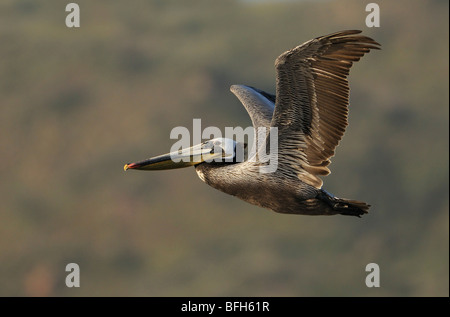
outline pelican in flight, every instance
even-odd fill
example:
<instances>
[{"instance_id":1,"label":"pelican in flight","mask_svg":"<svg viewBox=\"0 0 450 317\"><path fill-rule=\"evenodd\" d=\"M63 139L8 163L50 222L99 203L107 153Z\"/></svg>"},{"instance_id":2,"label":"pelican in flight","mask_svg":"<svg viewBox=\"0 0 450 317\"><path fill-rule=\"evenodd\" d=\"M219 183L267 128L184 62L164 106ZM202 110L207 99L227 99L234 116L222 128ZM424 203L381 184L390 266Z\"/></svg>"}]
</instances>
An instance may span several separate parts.
<instances>
[{"instance_id":1,"label":"pelican in flight","mask_svg":"<svg viewBox=\"0 0 450 317\"><path fill-rule=\"evenodd\" d=\"M269 173L261 173L260 166L268 163L254 158L240 161L234 159L242 144L231 139L219 138L207 141L188 149L169 153L138 162L125 164L124 170L157 170L193 166L201 180L218 190L237 197L249 203L281 213L311 215L350 215L359 217L368 212L370 205L360 201L335 197L322 187L323 183L320 177L330 174L328 166L337 146L343 135L348 124L349 85L347 79L351 65L372 49L379 49L380 44L368 37L359 34L359 30L349 30L335 33L310 40L280 55L275 61L276 75L276 95L248 86L234 85L230 88L246 109L252 121L253 127L277 127L278 161L276 171ZM268 131L265 141L256 146L266 148L271 139Z\"/></svg>"}]
</instances>

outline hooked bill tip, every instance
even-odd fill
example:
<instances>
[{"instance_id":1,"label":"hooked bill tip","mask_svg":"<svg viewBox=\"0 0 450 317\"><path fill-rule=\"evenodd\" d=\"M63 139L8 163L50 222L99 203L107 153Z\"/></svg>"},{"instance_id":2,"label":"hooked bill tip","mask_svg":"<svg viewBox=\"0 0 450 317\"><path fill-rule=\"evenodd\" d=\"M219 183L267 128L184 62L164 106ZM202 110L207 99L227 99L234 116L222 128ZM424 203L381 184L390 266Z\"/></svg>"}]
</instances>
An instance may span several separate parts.
<instances>
[{"instance_id":1,"label":"hooked bill tip","mask_svg":"<svg viewBox=\"0 0 450 317\"><path fill-rule=\"evenodd\" d=\"M124 171L127 171L128 167L129 169L129 164L125 164L124 167Z\"/></svg>"}]
</instances>

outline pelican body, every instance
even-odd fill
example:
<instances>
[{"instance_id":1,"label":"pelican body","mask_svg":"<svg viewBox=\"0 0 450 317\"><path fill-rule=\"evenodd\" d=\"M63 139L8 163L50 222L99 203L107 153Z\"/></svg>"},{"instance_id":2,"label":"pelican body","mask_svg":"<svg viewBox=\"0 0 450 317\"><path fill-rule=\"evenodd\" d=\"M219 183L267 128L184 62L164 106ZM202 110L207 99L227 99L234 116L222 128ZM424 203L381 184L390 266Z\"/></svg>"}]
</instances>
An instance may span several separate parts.
<instances>
[{"instance_id":1,"label":"pelican body","mask_svg":"<svg viewBox=\"0 0 450 317\"><path fill-rule=\"evenodd\" d=\"M321 177L330 174L328 166L348 123L349 88L347 79L351 65L372 49L379 49L380 44L368 37L360 35L361 31L350 30L335 33L313 39L282 54L275 60L276 76L276 95L271 94L250 86L238 85L231 86L231 91L236 95L248 112L254 128L265 127L268 132L270 127L276 127L278 132L278 156L277 169L271 173L261 173L260 167L267 163L253 156L242 162L235 159L237 152L243 145L231 139L220 138L207 141L194 147L151 158L140 162L126 164L124 169L147 170L158 170L194 166L200 179L212 187L250 203L279 213L311 215L333 215L337 214L359 216L367 213L370 206L364 202L335 197L324 189ZM268 149L269 131L264 143L253 143L259 148Z\"/></svg>"}]
</instances>

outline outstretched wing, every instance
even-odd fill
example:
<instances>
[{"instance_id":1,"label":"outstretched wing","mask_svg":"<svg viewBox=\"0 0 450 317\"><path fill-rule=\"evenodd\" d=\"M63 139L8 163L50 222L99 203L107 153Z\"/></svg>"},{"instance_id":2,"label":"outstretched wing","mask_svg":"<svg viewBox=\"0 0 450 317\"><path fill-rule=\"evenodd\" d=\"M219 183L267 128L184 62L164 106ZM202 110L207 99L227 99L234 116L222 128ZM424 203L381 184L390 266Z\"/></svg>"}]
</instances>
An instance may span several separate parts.
<instances>
[{"instance_id":1,"label":"outstretched wing","mask_svg":"<svg viewBox=\"0 0 450 317\"><path fill-rule=\"evenodd\" d=\"M278 168L282 171L297 171L297 176L309 184L321 188L322 180L317 176L329 174L328 166L336 148L344 133L347 123L349 96L349 88L347 78L351 65L372 49L378 49L379 44L369 37L358 35L361 31L352 30L339 32L316 38L280 55L276 60L275 64L277 73L276 92L276 105L271 123L271 127L278 127L278 151L279 155Z\"/></svg>"},{"instance_id":2,"label":"outstretched wing","mask_svg":"<svg viewBox=\"0 0 450 317\"><path fill-rule=\"evenodd\" d=\"M245 107L252 121L253 126L256 130L257 127L264 127L269 128L271 124L273 112L275 107L275 96L271 94L265 92L256 88L251 87L243 85L232 85L229 90L234 93Z\"/></svg>"},{"instance_id":3,"label":"outstretched wing","mask_svg":"<svg viewBox=\"0 0 450 317\"><path fill-rule=\"evenodd\" d=\"M265 128L266 136L270 127L275 106L275 96L256 88L242 85L232 85L230 89L239 99L246 109L251 119L254 130L253 145L254 147L252 153L256 153L256 151L259 147L257 140L258 140L258 128Z\"/></svg>"}]
</instances>

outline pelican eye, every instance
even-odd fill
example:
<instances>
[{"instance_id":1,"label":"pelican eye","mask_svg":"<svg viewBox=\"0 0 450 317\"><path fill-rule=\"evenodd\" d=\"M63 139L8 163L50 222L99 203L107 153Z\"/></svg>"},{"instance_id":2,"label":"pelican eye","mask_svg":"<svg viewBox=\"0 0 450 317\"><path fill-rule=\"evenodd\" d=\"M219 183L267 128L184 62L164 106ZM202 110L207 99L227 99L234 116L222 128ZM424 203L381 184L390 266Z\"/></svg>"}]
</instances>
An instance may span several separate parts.
<instances>
[{"instance_id":1,"label":"pelican eye","mask_svg":"<svg viewBox=\"0 0 450 317\"><path fill-rule=\"evenodd\" d=\"M218 153L220 151L223 153L221 154L225 154L225 150L220 146L220 142L219 144L215 144L215 146L213 146L210 152L211 154L216 153Z\"/></svg>"}]
</instances>

